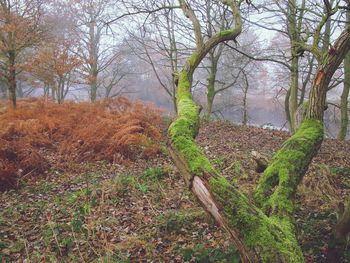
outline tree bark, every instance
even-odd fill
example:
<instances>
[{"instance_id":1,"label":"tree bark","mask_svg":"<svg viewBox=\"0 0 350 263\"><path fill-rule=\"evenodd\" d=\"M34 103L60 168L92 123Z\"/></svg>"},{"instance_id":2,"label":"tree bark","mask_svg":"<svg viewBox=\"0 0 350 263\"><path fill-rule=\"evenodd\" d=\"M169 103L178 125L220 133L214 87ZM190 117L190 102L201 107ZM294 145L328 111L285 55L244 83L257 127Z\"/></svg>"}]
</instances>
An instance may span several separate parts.
<instances>
[{"instance_id":1,"label":"tree bark","mask_svg":"<svg viewBox=\"0 0 350 263\"><path fill-rule=\"evenodd\" d=\"M12 103L13 108L16 108L17 101L16 100L16 91L17 87L16 76L16 59L15 51L10 51L9 54L9 63L8 68L9 66L8 75L9 73L8 80L9 98Z\"/></svg>"},{"instance_id":2,"label":"tree bark","mask_svg":"<svg viewBox=\"0 0 350 263\"><path fill-rule=\"evenodd\" d=\"M245 127L247 125L248 121L248 110L247 101L247 97L249 86L248 78L247 75L243 69L242 73L243 72L244 79L245 84L243 90L243 114L242 123Z\"/></svg>"},{"instance_id":3,"label":"tree bark","mask_svg":"<svg viewBox=\"0 0 350 263\"><path fill-rule=\"evenodd\" d=\"M97 98L97 90L98 86L97 82L98 74L98 55L97 53L98 37L96 37L95 26L96 28L96 20L92 19L89 24L89 65L90 67L88 79L90 87L90 98L91 102L95 102Z\"/></svg>"},{"instance_id":4,"label":"tree bark","mask_svg":"<svg viewBox=\"0 0 350 263\"><path fill-rule=\"evenodd\" d=\"M348 119L348 104L350 85L350 53L348 53L344 61L344 69L345 73L344 84L343 90L341 96L341 106L340 104L341 112L341 123L339 132L337 137L341 140L345 140L347 132L348 124L349 120Z\"/></svg>"},{"instance_id":5,"label":"tree bark","mask_svg":"<svg viewBox=\"0 0 350 263\"><path fill-rule=\"evenodd\" d=\"M292 57L293 55L291 66L291 83L290 88L289 105L290 125L291 131L293 134L296 130L295 120L295 116L297 109L298 88L299 76L299 60L298 56L296 52L292 52ZM295 50L295 46L294 48L292 44L292 50Z\"/></svg>"},{"instance_id":6,"label":"tree bark","mask_svg":"<svg viewBox=\"0 0 350 263\"><path fill-rule=\"evenodd\" d=\"M292 0L288 2L288 15L287 19L288 27L288 32L290 40L291 50L291 80L289 96L289 102L288 100L289 106L289 117L289 119L287 115L287 119L289 122L291 131L293 134L296 130L295 123L295 116L297 108L298 89L299 83L299 58L297 42L298 42L300 37L300 33L298 29L297 18L297 0Z\"/></svg>"},{"instance_id":7,"label":"tree bark","mask_svg":"<svg viewBox=\"0 0 350 263\"><path fill-rule=\"evenodd\" d=\"M350 86L350 52L348 52L344 60L344 85L343 90L341 96L341 123L339 132L337 137L341 140L345 140L347 132L348 122L348 101ZM347 22L350 23L350 12L347 12Z\"/></svg>"},{"instance_id":8,"label":"tree bark","mask_svg":"<svg viewBox=\"0 0 350 263\"><path fill-rule=\"evenodd\" d=\"M215 57L214 54L211 54L210 59L211 62L210 73L208 77L207 94L207 106L206 111L204 115L204 119L207 120L209 120L211 115L214 101L215 95L215 85L217 70L218 58Z\"/></svg>"},{"instance_id":9,"label":"tree bark","mask_svg":"<svg viewBox=\"0 0 350 263\"><path fill-rule=\"evenodd\" d=\"M289 107L290 103L289 101L290 99L290 94L291 90L290 87L287 91L285 98L284 105L284 106L286 117L287 120L290 128L290 131L292 131L292 126L291 122L292 123L290 111L290 105Z\"/></svg>"}]
</instances>

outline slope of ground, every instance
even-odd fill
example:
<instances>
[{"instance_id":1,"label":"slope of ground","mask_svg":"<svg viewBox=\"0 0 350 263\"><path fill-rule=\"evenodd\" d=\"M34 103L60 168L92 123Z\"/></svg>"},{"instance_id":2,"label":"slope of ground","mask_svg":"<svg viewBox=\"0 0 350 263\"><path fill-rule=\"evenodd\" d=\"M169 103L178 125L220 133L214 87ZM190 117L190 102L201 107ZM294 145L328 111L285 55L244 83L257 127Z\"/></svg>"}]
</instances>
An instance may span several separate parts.
<instances>
[{"instance_id":1,"label":"slope of ground","mask_svg":"<svg viewBox=\"0 0 350 263\"><path fill-rule=\"evenodd\" d=\"M93 163L77 163L65 169L57 169L52 165L47 177L32 181L23 180L21 189L0 193L0 261L9 262L239 262L239 258L234 248L230 246L227 237L197 205L166 153L166 148L162 147L163 151L156 156L147 160L140 158L129 164L119 165L101 161ZM335 243L331 236L332 228L336 220L335 210L337 203L350 194L350 159L347 155L350 151L350 143L326 139L319 154L314 160L298 192L298 208L296 219L299 235L299 239L308 262L350 262L350 256L346 246L341 246ZM282 132L236 126L226 123L214 122L203 125L198 138L198 142L216 166L228 178L239 185L241 189L249 195L259 177L255 170L255 163L251 160L250 153L254 149L271 157L289 135Z\"/></svg>"}]
</instances>

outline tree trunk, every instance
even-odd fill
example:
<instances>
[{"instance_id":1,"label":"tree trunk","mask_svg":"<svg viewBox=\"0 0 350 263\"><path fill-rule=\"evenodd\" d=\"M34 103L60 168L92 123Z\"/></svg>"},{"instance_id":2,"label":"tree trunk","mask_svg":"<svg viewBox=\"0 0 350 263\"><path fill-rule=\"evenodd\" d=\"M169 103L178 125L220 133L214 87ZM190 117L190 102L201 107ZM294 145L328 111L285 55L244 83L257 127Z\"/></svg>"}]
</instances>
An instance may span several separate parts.
<instances>
[{"instance_id":1,"label":"tree trunk","mask_svg":"<svg viewBox=\"0 0 350 263\"><path fill-rule=\"evenodd\" d=\"M350 85L350 52L348 52L344 60L344 85L343 90L341 96L341 123L339 132L337 137L341 140L345 140L347 132L348 122L348 101ZM347 20L350 24L350 12L347 12Z\"/></svg>"},{"instance_id":2,"label":"tree trunk","mask_svg":"<svg viewBox=\"0 0 350 263\"><path fill-rule=\"evenodd\" d=\"M289 125L290 131L292 131L291 125L293 124L291 124L292 120L291 122L290 105L289 107L290 93L291 89L289 88L287 91L285 98L284 105L286 117L287 120Z\"/></svg>"},{"instance_id":3,"label":"tree trunk","mask_svg":"<svg viewBox=\"0 0 350 263\"><path fill-rule=\"evenodd\" d=\"M56 97L57 87L55 82L52 86L52 100L55 101L56 101Z\"/></svg>"},{"instance_id":4,"label":"tree trunk","mask_svg":"<svg viewBox=\"0 0 350 263\"><path fill-rule=\"evenodd\" d=\"M91 102L95 102L97 98L97 91L98 85L97 86L98 71L98 59L97 48L98 38L96 35L95 29L96 25L96 22L93 18L89 24L89 45L90 43L89 52L89 59L90 69L89 76L90 94L90 98Z\"/></svg>"},{"instance_id":5,"label":"tree trunk","mask_svg":"<svg viewBox=\"0 0 350 263\"><path fill-rule=\"evenodd\" d=\"M299 58L297 42L298 42L300 37L300 33L298 29L297 16L298 11L297 8L297 0L289 0L288 3L288 15L287 20L289 39L290 37L291 53L291 79L289 97L289 108L287 114L289 113L289 116L287 116L287 120L289 121L290 129L293 134L296 131L295 122L295 116L297 108L298 89L299 83Z\"/></svg>"},{"instance_id":6,"label":"tree trunk","mask_svg":"<svg viewBox=\"0 0 350 263\"><path fill-rule=\"evenodd\" d=\"M295 113L296 115L298 101L297 100L298 96L298 92L299 72L299 59L297 56L296 52L292 52L292 57L293 55L291 66L291 82L290 89L289 104L289 108L290 120L289 118L291 131L293 134L296 130L295 121ZM295 50L295 47L292 46L292 50Z\"/></svg>"},{"instance_id":7,"label":"tree trunk","mask_svg":"<svg viewBox=\"0 0 350 263\"><path fill-rule=\"evenodd\" d=\"M215 95L215 88L216 70L217 70L212 64L211 71L211 72L208 78L207 93L207 106L204 117L205 120L209 120L211 115L214 101Z\"/></svg>"},{"instance_id":8,"label":"tree trunk","mask_svg":"<svg viewBox=\"0 0 350 263\"><path fill-rule=\"evenodd\" d=\"M243 70L244 81L245 79L245 84L243 90L243 119L242 123L245 127L247 125L248 121L248 114L247 101L247 97L249 86L248 77L247 79L247 75Z\"/></svg>"},{"instance_id":9,"label":"tree trunk","mask_svg":"<svg viewBox=\"0 0 350 263\"><path fill-rule=\"evenodd\" d=\"M9 52L9 58L8 75L9 73L8 79L8 83L9 99L12 103L13 108L16 108L16 91L17 87L16 76L16 70L15 57L15 53L16 52L13 51Z\"/></svg>"},{"instance_id":10,"label":"tree trunk","mask_svg":"<svg viewBox=\"0 0 350 263\"><path fill-rule=\"evenodd\" d=\"M345 140L347 132L348 122L348 101L350 85L350 52L349 52L346 57L344 61L344 69L345 73L344 84L343 90L341 96L341 106L340 104L341 110L341 123L339 132L337 137L341 140Z\"/></svg>"},{"instance_id":11,"label":"tree trunk","mask_svg":"<svg viewBox=\"0 0 350 263\"><path fill-rule=\"evenodd\" d=\"M98 87L97 83L97 79L98 75L97 70L93 69L91 73L90 80L90 98L91 102L95 102L97 98L97 89ZM90 65L93 66L95 69L94 65Z\"/></svg>"}]
</instances>

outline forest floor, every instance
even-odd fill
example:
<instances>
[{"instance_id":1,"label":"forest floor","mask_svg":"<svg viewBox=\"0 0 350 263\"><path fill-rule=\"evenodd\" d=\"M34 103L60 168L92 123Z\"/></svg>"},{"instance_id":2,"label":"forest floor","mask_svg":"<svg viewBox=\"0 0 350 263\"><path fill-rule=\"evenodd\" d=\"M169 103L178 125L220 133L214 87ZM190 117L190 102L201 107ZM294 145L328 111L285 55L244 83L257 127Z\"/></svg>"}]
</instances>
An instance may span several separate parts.
<instances>
[{"instance_id":1,"label":"forest floor","mask_svg":"<svg viewBox=\"0 0 350 263\"><path fill-rule=\"evenodd\" d=\"M55 169L54 164L44 177L36 180L22 180L20 189L0 193L0 262L239 262L239 256L230 244L226 235L198 205L168 156L165 145L161 153L147 160L139 159L124 165L110 164L106 162L84 163L73 163L65 170ZM318 155L314 160L297 193L297 211L295 216L299 240L305 255L307 262L350 262L350 249L345 245L336 245L331 233L337 218L336 207L346 196L350 196L350 142L326 139ZM214 164L227 178L239 186L241 190L250 196L259 177L250 154L253 149L271 157L274 153L288 137L287 133L256 128L247 128L222 122L212 122L202 125L197 141ZM59 156L52 154L48 157L54 163Z\"/></svg>"}]
</instances>

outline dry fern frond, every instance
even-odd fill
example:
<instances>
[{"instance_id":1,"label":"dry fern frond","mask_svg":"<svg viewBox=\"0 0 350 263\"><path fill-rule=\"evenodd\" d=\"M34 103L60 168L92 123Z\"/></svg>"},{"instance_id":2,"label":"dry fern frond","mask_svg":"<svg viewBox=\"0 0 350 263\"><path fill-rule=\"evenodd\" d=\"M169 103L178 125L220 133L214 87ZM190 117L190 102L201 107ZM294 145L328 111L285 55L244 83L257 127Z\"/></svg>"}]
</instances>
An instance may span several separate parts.
<instances>
[{"instance_id":1,"label":"dry fern frond","mask_svg":"<svg viewBox=\"0 0 350 263\"><path fill-rule=\"evenodd\" d=\"M60 156L56 159L64 163L70 161L81 162L85 161L106 160L113 162L134 159L138 156L143 156L146 151L149 155L158 152L156 144L161 138L160 126L161 126L160 110L151 105L146 105L140 102L131 102L125 97L120 97L109 100L101 101L94 104L67 102L62 105L58 105L51 101L35 99L20 100L16 110L8 109L0 115L0 165L1 169L0 178L0 185L15 186L19 170L34 175L43 173L50 165L44 155L49 152Z\"/></svg>"}]
</instances>

